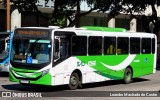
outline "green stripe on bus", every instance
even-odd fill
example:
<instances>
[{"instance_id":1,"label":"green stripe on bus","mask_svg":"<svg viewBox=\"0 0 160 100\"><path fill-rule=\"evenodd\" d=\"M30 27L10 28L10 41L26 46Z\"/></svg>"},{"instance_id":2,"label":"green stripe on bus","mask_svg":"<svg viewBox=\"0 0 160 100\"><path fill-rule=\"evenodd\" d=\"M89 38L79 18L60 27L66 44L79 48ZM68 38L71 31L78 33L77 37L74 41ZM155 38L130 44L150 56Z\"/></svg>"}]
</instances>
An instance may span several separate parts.
<instances>
[{"instance_id":1,"label":"green stripe on bus","mask_svg":"<svg viewBox=\"0 0 160 100\"><path fill-rule=\"evenodd\" d=\"M133 72L133 77L137 77L142 76L144 75L153 73L153 67L154 61L153 63L154 55L152 54L142 54L144 55L138 54L140 55L136 55L134 59L129 63L129 65L124 66L125 68L121 70L113 70L106 67L99 62L101 62L106 63L104 64L110 65L114 67L114 66L119 64L123 62L129 55L115 55L99 56L77 56L78 59L82 62L96 70L96 72L98 72L102 73L102 76L104 76L108 78L115 79L119 79L123 78L124 72L126 67L130 66L132 68ZM90 66L89 62L91 61L95 61L96 63L96 65L94 66Z\"/></svg>"},{"instance_id":2,"label":"green stripe on bus","mask_svg":"<svg viewBox=\"0 0 160 100\"><path fill-rule=\"evenodd\" d=\"M83 26L80 28L86 28L88 30L99 31L112 32L126 32L127 30L123 28L116 28L106 27L92 26Z\"/></svg>"}]
</instances>

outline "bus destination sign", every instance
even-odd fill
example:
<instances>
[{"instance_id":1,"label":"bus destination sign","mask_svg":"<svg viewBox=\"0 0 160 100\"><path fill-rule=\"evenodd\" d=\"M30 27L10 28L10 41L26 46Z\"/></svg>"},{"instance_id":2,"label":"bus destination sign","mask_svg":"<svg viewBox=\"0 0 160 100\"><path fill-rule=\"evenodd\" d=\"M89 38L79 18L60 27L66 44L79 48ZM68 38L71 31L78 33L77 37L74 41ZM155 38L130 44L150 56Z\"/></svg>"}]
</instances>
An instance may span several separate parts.
<instances>
[{"instance_id":1,"label":"bus destination sign","mask_svg":"<svg viewBox=\"0 0 160 100\"><path fill-rule=\"evenodd\" d=\"M15 32L16 37L17 36L24 37L49 37L49 32L45 30L37 30L25 29L21 29L19 30L18 28Z\"/></svg>"}]
</instances>

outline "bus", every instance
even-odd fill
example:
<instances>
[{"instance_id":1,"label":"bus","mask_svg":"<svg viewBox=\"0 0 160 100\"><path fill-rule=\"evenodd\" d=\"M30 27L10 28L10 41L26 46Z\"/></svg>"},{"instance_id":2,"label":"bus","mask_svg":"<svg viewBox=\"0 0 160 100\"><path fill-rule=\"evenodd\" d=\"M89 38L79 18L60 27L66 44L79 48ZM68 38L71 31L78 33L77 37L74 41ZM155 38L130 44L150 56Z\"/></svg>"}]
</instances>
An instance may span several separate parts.
<instances>
[{"instance_id":1,"label":"bus","mask_svg":"<svg viewBox=\"0 0 160 100\"><path fill-rule=\"evenodd\" d=\"M11 38L13 34L9 32L0 32L0 72L8 72L9 71L10 59L11 44L11 40L12 42Z\"/></svg>"},{"instance_id":2,"label":"bus","mask_svg":"<svg viewBox=\"0 0 160 100\"><path fill-rule=\"evenodd\" d=\"M109 32L101 30L98 31L84 27L80 28L56 28L28 27L23 27L15 29L13 39L13 43L11 53L11 59L10 61L11 65L9 71L10 77L10 81L14 82L18 82L21 84L33 84L54 86L59 85L68 85L69 89L73 89L82 88L82 85L86 83L91 83L104 81L111 80L116 80L123 79L126 84L132 82L132 79L142 76L155 73L156 71L156 65L157 39L155 34L148 33L126 32L128 31L118 30L116 33L114 30Z\"/></svg>"}]
</instances>

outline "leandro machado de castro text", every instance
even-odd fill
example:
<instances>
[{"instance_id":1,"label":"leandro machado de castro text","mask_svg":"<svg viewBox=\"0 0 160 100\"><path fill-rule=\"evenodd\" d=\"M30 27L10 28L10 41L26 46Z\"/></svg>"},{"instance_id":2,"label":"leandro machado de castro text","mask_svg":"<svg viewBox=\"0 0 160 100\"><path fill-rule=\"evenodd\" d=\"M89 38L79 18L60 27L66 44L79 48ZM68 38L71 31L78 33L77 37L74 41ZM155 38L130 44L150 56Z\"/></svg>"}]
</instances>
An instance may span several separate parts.
<instances>
[{"instance_id":1,"label":"leandro machado de castro text","mask_svg":"<svg viewBox=\"0 0 160 100\"><path fill-rule=\"evenodd\" d=\"M115 92L111 92L109 95L109 96L114 97L158 97L158 92L118 92L120 93L117 92L113 93Z\"/></svg>"}]
</instances>

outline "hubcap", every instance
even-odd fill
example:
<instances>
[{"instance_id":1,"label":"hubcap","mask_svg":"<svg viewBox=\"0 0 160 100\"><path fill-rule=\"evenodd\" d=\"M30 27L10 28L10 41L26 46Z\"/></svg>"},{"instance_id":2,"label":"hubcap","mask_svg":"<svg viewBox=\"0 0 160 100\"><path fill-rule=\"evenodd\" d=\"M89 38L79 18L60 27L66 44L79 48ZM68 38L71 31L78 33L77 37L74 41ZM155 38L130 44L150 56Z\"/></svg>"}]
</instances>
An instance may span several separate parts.
<instances>
[{"instance_id":1,"label":"hubcap","mask_svg":"<svg viewBox=\"0 0 160 100\"><path fill-rule=\"evenodd\" d=\"M77 80L75 76L72 76L71 79L71 83L72 85L76 85L77 84Z\"/></svg>"},{"instance_id":2,"label":"hubcap","mask_svg":"<svg viewBox=\"0 0 160 100\"><path fill-rule=\"evenodd\" d=\"M126 76L127 81L129 81L131 78L131 74L132 73L128 72L127 71Z\"/></svg>"}]
</instances>

